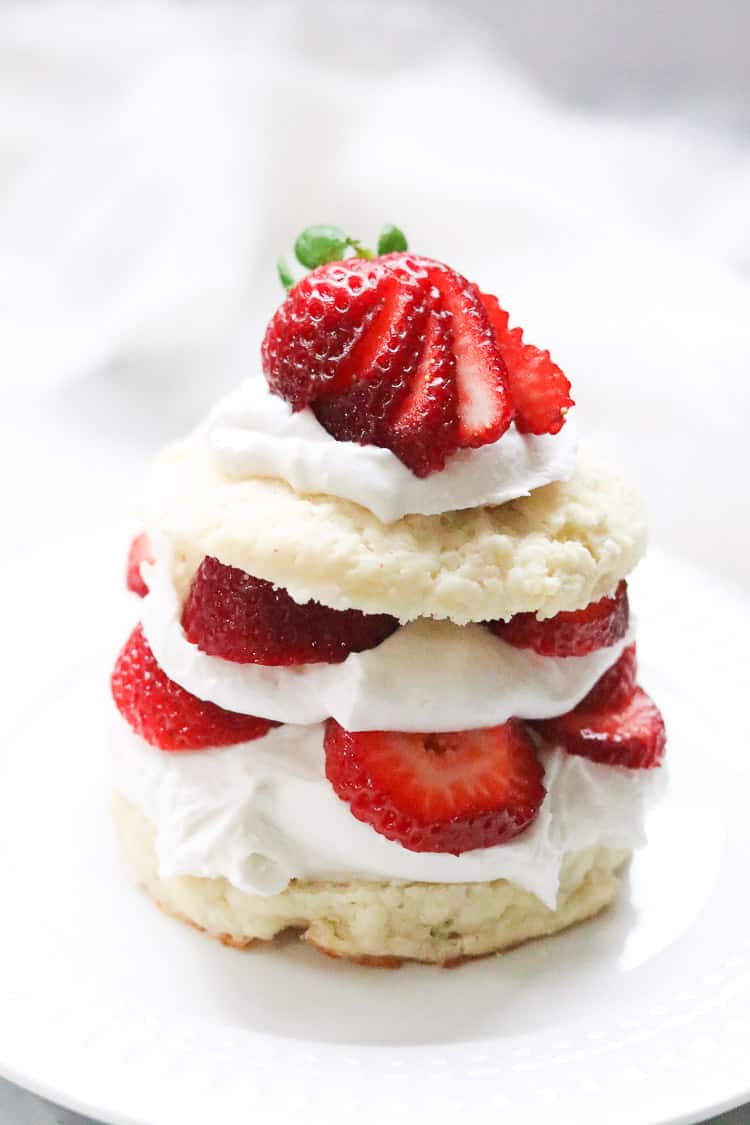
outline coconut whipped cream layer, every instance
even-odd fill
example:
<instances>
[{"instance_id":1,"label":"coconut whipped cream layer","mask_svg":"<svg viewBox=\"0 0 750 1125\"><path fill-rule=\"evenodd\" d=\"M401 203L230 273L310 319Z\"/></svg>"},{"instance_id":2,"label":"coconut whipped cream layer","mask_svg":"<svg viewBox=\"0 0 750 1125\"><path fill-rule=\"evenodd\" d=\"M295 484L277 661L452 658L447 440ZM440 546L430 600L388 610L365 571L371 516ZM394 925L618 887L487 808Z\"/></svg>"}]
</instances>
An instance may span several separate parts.
<instances>
[{"instance_id":1,"label":"coconut whipped cream layer","mask_svg":"<svg viewBox=\"0 0 750 1125\"><path fill-rule=\"evenodd\" d=\"M142 810L157 829L156 848L161 876L185 875L225 878L242 891L266 896L281 893L292 879L348 880L359 879L452 883L506 879L538 896L550 909L555 907L563 855L597 845L631 850L643 845L645 812L660 795L664 784L664 770L632 770L600 765L555 749L542 753L547 795L535 822L516 839L505 844L456 855L412 852L378 834L372 827L357 820L326 779L322 726L281 726L255 741L221 749L171 753L152 748L118 718L112 736L115 789Z\"/></svg>"},{"instance_id":2,"label":"coconut whipped cream layer","mask_svg":"<svg viewBox=\"0 0 750 1125\"><path fill-rule=\"evenodd\" d=\"M165 554L154 564L141 567L150 592L142 602L142 627L156 660L170 678L194 695L229 710L293 724L314 724L333 716L346 730L453 731L500 725L510 718L543 719L566 713L579 703L632 640L632 633L613 645L580 657L554 658L509 645L480 625L457 626L449 622L421 619L400 628L376 648L349 655L343 663L277 667L238 663L203 653L186 639L181 624L181 603L170 576L169 556Z\"/></svg>"},{"instance_id":3,"label":"coconut whipped cream layer","mask_svg":"<svg viewBox=\"0 0 750 1125\"><path fill-rule=\"evenodd\" d=\"M570 412L561 431L555 435L525 435L512 425L497 442L477 449L455 452L443 470L419 479L389 449L338 441L321 426L310 407L294 414L288 403L270 392L264 379L258 377L248 380L214 407L206 427L206 438L222 471L234 478L267 477L281 479L302 495L324 494L357 503L388 524L410 514L431 515L489 505L499 505L526 495L547 484L570 479L575 468L577 442L574 412Z\"/></svg>"}]
</instances>

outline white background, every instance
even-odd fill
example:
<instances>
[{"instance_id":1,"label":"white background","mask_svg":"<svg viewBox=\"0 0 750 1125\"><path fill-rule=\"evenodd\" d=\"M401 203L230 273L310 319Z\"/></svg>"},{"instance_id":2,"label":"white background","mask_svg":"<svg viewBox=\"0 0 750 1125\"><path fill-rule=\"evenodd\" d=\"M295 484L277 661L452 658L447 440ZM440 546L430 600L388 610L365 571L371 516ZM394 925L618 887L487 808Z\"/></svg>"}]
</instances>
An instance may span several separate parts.
<instances>
[{"instance_id":1,"label":"white background","mask_svg":"<svg viewBox=\"0 0 750 1125\"><path fill-rule=\"evenodd\" d=\"M750 407L750 7L740 0L705 3L530 2L524 3L136 3L0 3L0 522L5 560L16 563L44 551L50 562L68 541L127 523L148 457L163 441L193 424L217 394L257 367L258 334L281 295L273 264L307 222L334 221L368 242L386 220L403 226L415 250L446 259L500 297L534 342L551 348L572 379L583 426L640 480L651 507L654 538L735 583L750 586L747 432ZM0 1121L42 1123L59 1118L0 1086ZM44 590L29 617L43 637ZM702 607L686 607L686 628L699 629ZM707 291L722 314L702 314Z\"/></svg>"}]
</instances>

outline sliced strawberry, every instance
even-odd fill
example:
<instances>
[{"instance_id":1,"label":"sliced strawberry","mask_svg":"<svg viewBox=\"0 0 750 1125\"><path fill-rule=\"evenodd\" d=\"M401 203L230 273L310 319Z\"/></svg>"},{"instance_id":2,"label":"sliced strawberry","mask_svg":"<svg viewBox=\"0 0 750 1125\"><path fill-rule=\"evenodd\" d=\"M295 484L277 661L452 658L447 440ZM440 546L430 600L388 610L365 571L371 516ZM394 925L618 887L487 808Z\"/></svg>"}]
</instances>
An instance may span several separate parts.
<instances>
[{"instance_id":1,"label":"sliced strawberry","mask_svg":"<svg viewBox=\"0 0 750 1125\"><path fill-rule=\"evenodd\" d=\"M488 318L474 287L455 271L435 262L431 269L431 276L440 293L444 309L450 314L452 325L459 421L457 438L459 448L475 448L495 441L505 432L513 418L513 408L507 390L505 365L499 353Z\"/></svg>"},{"instance_id":2,"label":"sliced strawberry","mask_svg":"<svg viewBox=\"0 0 750 1125\"><path fill-rule=\"evenodd\" d=\"M543 769L537 758L533 743L524 725L515 719L495 728L446 734L421 734L377 731L361 733L347 732L332 719L327 722L325 738L326 774L338 796L349 804L354 817L371 825L378 833L412 851L447 852L455 854L505 843L521 833L535 818L544 799Z\"/></svg>"},{"instance_id":3,"label":"sliced strawberry","mask_svg":"<svg viewBox=\"0 0 750 1125\"><path fill-rule=\"evenodd\" d=\"M580 610L560 613L540 622L533 613L519 613L506 622L500 620L486 623L488 628L505 642L517 647L531 649L543 656L565 657L580 656L615 643L626 634L629 622L629 609L626 581L620 581L613 596L603 598Z\"/></svg>"},{"instance_id":4,"label":"sliced strawberry","mask_svg":"<svg viewBox=\"0 0 750 1125\"><path fill-rule=\"evenodd\" d=\"M430 315L418 365L409 393L391 417L388 427L389 447L419 478L444 467L447 456L456 448L458 423L454 357L452 349L452 337L446 314L441 312Z\"/></svg>"},{"instance_id":5,"label":"sliced strawberry","mask_svg":"<svg viewBox=\"0 0 750 1125\"><path fill-rule=\"evenodd\" d=\"M603 674L579 706L581 710L588 712L615 709L624 706L631 698L635 689L637 672L636 645L632 644L625 648L616 663Z\"/></svg>"},{"instance_id":6,"label":"sliced strawberry","mask_svg":"<svg viewBox=\"0 0 750 1125\"><path fill-rule=\"evenodd\" d=\"M392 278L380 263L355 259L320 266L296 284L269 323L261 349L263 368L272 391L289 401L295 411L323 396L346 388L351 384L342 363L365 332L392 289Z\"/></svg>"},{"instance_id":7,"label":"sliced strawberry","mask_svg":"<svg viewBox=\"0 0 750 1125\"><path fill-rule=\"evenodd\" d=\"M398 627L398 620L386 614L369 615L356 610L335 610L315 602L300 605L283 589L207 556L196 573L183 609L182 623L187 639L208 654L236 662L269 665L293 665L342 662L349 654L377 646Z\"/></svg>"},{"instance_id":8,"label":"sliced strawberry","mask_svg":"<svg viewBox=\"0 0 750 1125\"><path fill-rule=\"evenodd\" d=\"M574 403L570 395L570 382L559 367L552 362L549 352L524 343L522 328L508 329L509 316L500 306L495 296L479 293L494 333L495 338L506 367L508 387L515 411L516 426L522 433L541 434L555 434L562 428L567 412Z\"/></svg>"},{"instance_id":9,"label":"sliced strawberry","mask_svg":"<svg viewBox=\"0 0 750 1125\"><path fill-rule=\"evenodd\" d=\"M277 724L264 719L227 711L210 702L202 701L171 680L159 666L139 624L130 636L118 658L111 679L111 689L116 706L135 732L151 744L166 751L193 750L231 745L259 738Z\"/></svg>"},{"instance_id":10,"label":"sliced strawberry","mask_svg":"<svg viewBox=\"0 0 750 1125\"><path fill-rule=\"evenodd\" d=\"M478 291L464 278L440 263L405 253L393 253L368 262L354 257L320 266L296 285L269 324L262 348L263 368L272 391L287 400L295 411L310 404L321 424L337 439L390 448L417 476L441 469L456 449L477 447L496 441L512 421L513 411L505 381L505 368Z\"/></svg>"},{"instance_id":11,"label":"sliced strawberry","mask_svg":"<svg viewBox=\"0 0 750 1125\"><path fill-rule=\"evenodd\" d=\"M413 364L415 354L419 349L419 339L422 334L429 303L428 273L416 259L410 259L410 268L397 268L383 259L377 264L386 271L386 282L380 287L381 301L368 321L366 330L340 360L336 377L336 386L329 390L336 392L343 391L362 381L385 382L390 386L409 385L402 369L404 363Z\"/></svg>"},{"instance_id":12,"label":"sliced strawberry","mask_svg":"<svg viewBox=\"0 0 750 1125\"><path fill-rule=\"evenodd\" d=\"M549 742L562 745L570 753L588 758L599 763L636 769L653 768L661 764L666 743L665 725L660 712L648 695L640 688L635 688L628 701L602 710L590 710L582 704L567 714L553 719L535 722L531 725Z\"/></svg>"},{"instance_id":13,"label":"sliced strawberry","mask_svg":"<svg viewBox=\"0 0 750 1125\"><path fill-rule=\"evenodd\" d=\"M408 393L416 371L423 343L428 299L425 274L419 283L410 275L408 282L390 275L382 303L368 323L367 328L340 362L335 379L335 393L319 398L313 406L316 416L323 426L339 440L384 445L384 424Z\"/></svg>"},{"instance_id":14,"label":"sliced strawberry","mask_svg":"<svg viewBox=\"0 0 750 1125\"><path fill-rule=\"evenodd\" d=\"M152 548L147 533L143 532L134 538L130 546L127 563L126 585L128 589L142 597L148 593L148 589L141 575L140 567L142 562L146 561L150 563L155 561Z\"/></svg>"}]
</instances>

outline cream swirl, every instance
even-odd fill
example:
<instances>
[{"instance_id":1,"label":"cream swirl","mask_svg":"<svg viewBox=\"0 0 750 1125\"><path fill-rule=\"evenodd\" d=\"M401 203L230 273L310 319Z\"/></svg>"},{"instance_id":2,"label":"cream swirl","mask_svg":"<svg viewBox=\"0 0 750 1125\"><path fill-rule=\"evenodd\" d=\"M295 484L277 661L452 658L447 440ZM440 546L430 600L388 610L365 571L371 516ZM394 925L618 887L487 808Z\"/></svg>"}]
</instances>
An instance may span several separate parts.
<instances>
[{"instance_id":1,"label":"cream swirl","mask_svg":"<svg viewBox=\"0 0 750 1125\"><path fill-rule=\"evenodd\" d=\"M252 378L215 406L206 424L206 439L221 469L232 478L267 477L282 479L300 494L329 494L369 509L384 523L391 523L409 514L431 515L488 505L499 505L527 494L548 483L570 479L575 468L577 439L574 412L569 412L565 425L557 435L523 435L512 425L498 441L480 448L455 452L443 470L419 479L388 449L335 440L320 424L309 407L295 414L286 402L270 392L263 378Z\"/></svg>"},{"instance_id":2,"label":"cream swirl","mask_svg":"<svg viewBox=\"0 0 750 1125\"><path fill-rule=\"evenodd\" d=\"M553 658L509 645L480 625L457 626L447 621L420 619L402 627L374 649L350 654L343 663L277 667L237 663L206 654L186 639L180 622L181 604L170 575L169 555L165 552L154 565L142 567L149 591L142 604L142 627L156 659L169 677L193 694L229 710L293 724L316 724L331 716L348 730L450 731L487 727L506 722L511 717L541 719L563 714L579 703L632 639L631 633L616 644L579 657Z\"/></svg>"},{"instance_id":3,"label":"cream swirl","mask_svg":"<svg viewBox=\"0 0 750 1125\"><path fill-rule=\"evenodd\" d=\"M263 895L279 894L293 878L344 880L355 878L446 883L483 881L505 878L535 894L551 908L555 907L563 855L596 845L631 849L644 843L644 812L660 794L664 783L663 770L630 770L600 765L555 749L544 753L546 797L534 824L509 843L458 854L412 852L378 834L372 827L355 819L346 803L339 799L326 778L321 726L281 726L255 741L221 749L172 754L150 747L118 718L113 737L115 787L151 820L157 829L156 848L161 876L186 875L224 878L243 891Z\"/></svg>"}]
</instances>

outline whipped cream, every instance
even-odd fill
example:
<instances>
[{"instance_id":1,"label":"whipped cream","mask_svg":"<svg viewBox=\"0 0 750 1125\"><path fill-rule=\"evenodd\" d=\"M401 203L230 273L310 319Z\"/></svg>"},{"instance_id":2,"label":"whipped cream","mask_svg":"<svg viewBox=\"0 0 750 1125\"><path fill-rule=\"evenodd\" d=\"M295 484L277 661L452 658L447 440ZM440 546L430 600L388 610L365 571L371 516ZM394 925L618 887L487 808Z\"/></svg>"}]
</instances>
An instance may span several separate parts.
<instances>
[{"instance_id":1,"label":"whipped cream","mask_svg":"<svg viewBox=\"0 0 750 1125\"><path fill-rule=\"evenodd\" d=\"M115 788L136 805L157 828L156 851L161 877L180 875L223 877L242 891L267 896L283 891L291 879L347 880L353 877L381 881L475 882L505 878L537 895L549 908L555 908L564 853L596 846L631 849L644 844L644 813L663 792L664 770L632 770L600 765L555 749L543 753L547 796L534 823L516 839L506 844L456 855L411 852L356 819L325 778L322 726L282 726L253 742L207 751L168 753L152 748L118 717L113 739Z\"/></svg>"},{"instance_id":2,"label":"whipped cream","mask_svg":"<svg viewBox=\"0 0 750 1125\"><path fill-rule=\"evenodd\" d=\"M497 442L474 450L457 451L442 470L420 480L390 450L338 441L320 425L310 407L293 414L288 403L270 392L263 378L252 378L215 406L206 425L207 441L222 471L235 478L270 477L282 479L299 493L331 495L354 502L370 510L385 524L409 514L430 515L487 505L498 505L525 495L548 483L570 479L575 468L577 440L574 412L569 412L565 425L557 435L523 435L512 425Z\"/></svg>"},{"instance_id":3,"label":"whipped cream","mask_svg":"<svg viewBox=\"0 0 750 1125\"><path fill-rule=\"evenodd\" d=\"M374 649L350 654L343 663L277 667L237 663L203 653L186 639L181 624L181 603L171 578L169 554L161 554L156 564L141 566L149 592L142 602L142 628L157 661L170 678L195 695L229 710L293 724L315 724L332 716L347 730L449 731L487 727L503 723L510 718L541 719L563 714L579 703L632 640L630 632L621 642L580 657L554 658L509 645L480 625L457 626L450 622L421 618L402 627Z\"/></svg>"}]
</instances>

